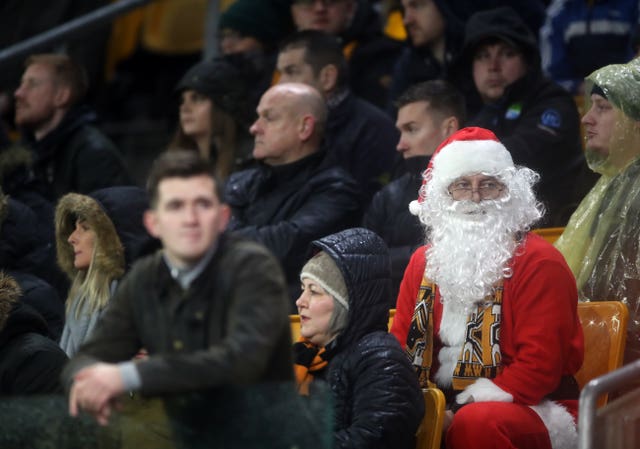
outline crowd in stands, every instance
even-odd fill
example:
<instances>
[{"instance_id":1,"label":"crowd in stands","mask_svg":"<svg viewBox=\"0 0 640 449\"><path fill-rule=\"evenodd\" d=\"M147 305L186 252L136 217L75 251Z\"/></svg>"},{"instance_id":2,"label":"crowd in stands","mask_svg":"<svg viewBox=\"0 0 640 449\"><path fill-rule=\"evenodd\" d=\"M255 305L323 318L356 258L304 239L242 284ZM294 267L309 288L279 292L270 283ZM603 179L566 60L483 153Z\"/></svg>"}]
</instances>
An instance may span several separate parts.
<instances>
[{"instance_id":1,"label":"crowd in stands","mask_svg":"<svg viewBox=\"0 0 640 449\"><path fill-rule=\"evenodd\" d=\"M425 409L421 388L439 387L447 398L442 447L572 448L576 443L578 388L574 378L586 351L576 309L579 301L612 300L625 302L630 312L625 363L640 359L640 252L638 231L640 132L640 10L632 1L370 0L233 0L211 15L204 0L162 0L117 19L110 42L74 43L26 56L21 67L7 67L0 84L0 396L68 394L70 415L88 413L107 426L124 394L162 396L178 447L197 447L210 422L199 411L222 393L268 382L296 385L296 397L332 394L332 445L342 448L412 448ZM161 116L160 141L147 156L135 145L124 149L102 119L124 123ZM0 41L15 42L81 13L65 4L49 21L0 33ZM205 20L216 19L217 54L204 57ZM566 227L554 246L530 231L543 227ZM290 341L288 314L301 315L301 341ZM28 21L31 2L1 6ZM133 45L115 31L126 24L137 36ZM390 308L398 311L388 330Z\"/></svg>"}]
</instances>

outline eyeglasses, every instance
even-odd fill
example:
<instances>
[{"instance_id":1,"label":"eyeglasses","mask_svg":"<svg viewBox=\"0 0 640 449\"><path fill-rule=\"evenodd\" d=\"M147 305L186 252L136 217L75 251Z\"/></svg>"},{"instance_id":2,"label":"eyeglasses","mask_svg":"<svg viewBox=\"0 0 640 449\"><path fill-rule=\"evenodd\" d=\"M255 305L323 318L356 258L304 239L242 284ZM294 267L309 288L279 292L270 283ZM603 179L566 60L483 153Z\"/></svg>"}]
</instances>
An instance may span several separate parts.
<instances>
[{"instance_id":1,"label":"eyeglasses","mask_svg":"<svg viewBox=\"0 0 640 449\"><path fill-rule=\"evenodd\" d=\"M461 180L450 185L448 190L451 197L455 200L467 200L472 199L474 193L477 192L482 200L492 200L497 198L504 189L504 185L496 181L491 180L481 181L476 189L474 189L471 182L465 180Z\"/></svg>"},{"instance_id":2,"label":"eyeglasses","mask_svg":"<svg viewBox=\"0 0 640 449\"><path fill-rule=\"evenodd\" d=\"M322 4L322 5L326 7L339 4L340 3L344 2L344 0L293 0L293 4L308 8L313 6L318 2Z\"/></svg>"}]
</instances>

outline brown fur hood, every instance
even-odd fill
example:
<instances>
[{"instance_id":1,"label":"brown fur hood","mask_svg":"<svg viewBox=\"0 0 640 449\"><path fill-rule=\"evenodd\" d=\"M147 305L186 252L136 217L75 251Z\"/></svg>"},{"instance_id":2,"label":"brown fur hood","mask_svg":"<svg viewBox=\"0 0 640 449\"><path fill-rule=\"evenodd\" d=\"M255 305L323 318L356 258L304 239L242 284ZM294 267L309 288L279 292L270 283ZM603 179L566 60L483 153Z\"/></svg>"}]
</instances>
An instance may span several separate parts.
<instances>
[{"instance_id":1,"label":"brown fur hood","mask_svg":"<svg viewBox=\"0 0 640 449\"><path fill-rule=\"evenodd\" d=\"M134 259L151 246L152 239L143 226L142 216L148 205L146 193L141 189L132 185L102 189L87 195L69 193L59 200L55 213L56 243L58 263L72 280L78 271L74 266L74 256L73 249L67 240L73 230L77 219L85 219L96 234L96 244L94 250L93 266L113 279L120 278Z\"/></svg>"}]
</instances>

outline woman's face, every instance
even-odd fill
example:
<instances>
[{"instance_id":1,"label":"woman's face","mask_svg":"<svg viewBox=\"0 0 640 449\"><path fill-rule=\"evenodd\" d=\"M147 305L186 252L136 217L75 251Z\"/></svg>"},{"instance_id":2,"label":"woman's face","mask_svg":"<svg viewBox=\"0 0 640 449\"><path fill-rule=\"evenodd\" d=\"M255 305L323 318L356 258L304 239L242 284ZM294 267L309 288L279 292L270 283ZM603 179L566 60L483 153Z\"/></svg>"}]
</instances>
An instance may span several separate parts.
<instances>
[{"instance_id":1,"label":"woman's face","mask_svg":"<svg viewBox=\"0 0 640 449\"><path fill-rule=\"evenodd\" d=\"M609 155L611 141L614 131L617 119L617 114L612 104L605 98L597 94L591 94L591 107L582 118L582 122L584 126L585 130L586 148L595 152L603 156Z\"/></svg>"},{"instance_id":2,"label":"woman's face","mask_svg":"<svg viewBox=\"0 0 640 449\"><path fill-rule=\"evenodd\" d=\"M313 343L322 346L326 346L336 335L329 335L329 325L334 309L334 302L333 297L326 292L318 283L310 279L306 278L302 280L302 292L296 303L300 317L301 329L301 335Z\"/></svg>"},{"instance_id":3,"label":"woman's face","mask_svg":"<svg viewBox=\"0 0 640 449\"><path fill-rule=\"evenodd\" d=\"M193 90L184 90L181 95L181 102L179 111L180 119L180 124L184 134L192 138L197 139L211 135L212 109L212 101L204 95Z\"/></svg>"},{"instance_id":4,"label":"woman's face","mask_svg":"<svg viewBox=\"0 0 640 449\"><path fill-rule=\"evenodd\" d=\"M73 247L74 253L74 267L79 270L87 270L89 267L92 259L95 246L95 242L96 234L85 221L77 220L75 224L75 230L69 235L68 240L69 244Z\"/></svg>"}]
</instances>

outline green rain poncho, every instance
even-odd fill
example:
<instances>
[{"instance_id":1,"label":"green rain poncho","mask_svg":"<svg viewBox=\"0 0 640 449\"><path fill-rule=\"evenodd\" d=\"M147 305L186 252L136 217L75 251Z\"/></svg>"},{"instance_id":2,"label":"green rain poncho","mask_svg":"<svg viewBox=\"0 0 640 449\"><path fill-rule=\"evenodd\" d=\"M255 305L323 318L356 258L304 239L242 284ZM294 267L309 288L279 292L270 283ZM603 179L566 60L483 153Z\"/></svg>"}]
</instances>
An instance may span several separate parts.
<instances>
[{"instance_id":1,"label":"green rain poncho","mask_svg":"<svg viewBox=\"0 0 640 449\"><path fill-rule=\"evenodd\" d=\"M640 120L640 60L636 59L627 64L609 65L594 72L587 79L586 92L590 92L593 84L599 87L613 106L617 115L609 146L609 154L605 156L589 149L587 144L586 157L591 169L602 176L582 201L555 245L564 255L575 276L582 300L619 300L626 303L630 312L625 363L640 358Z\"/></svg>"}]
</instances>

